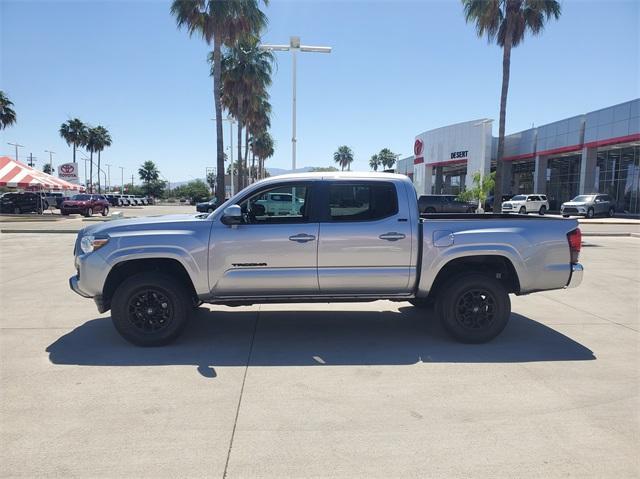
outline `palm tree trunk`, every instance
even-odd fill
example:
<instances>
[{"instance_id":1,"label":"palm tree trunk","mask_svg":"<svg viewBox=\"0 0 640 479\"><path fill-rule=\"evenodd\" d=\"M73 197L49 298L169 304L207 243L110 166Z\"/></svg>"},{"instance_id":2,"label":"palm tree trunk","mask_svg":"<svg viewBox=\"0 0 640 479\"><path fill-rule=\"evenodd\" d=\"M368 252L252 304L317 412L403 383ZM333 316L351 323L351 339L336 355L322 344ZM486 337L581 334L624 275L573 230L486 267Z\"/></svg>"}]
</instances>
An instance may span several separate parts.
<instances>
[{"instance_id":1,"label":"palm tree trunk","mask_svg":"<svg viewBox=\"0 0 640 479\"><path fill-rule=\"evenodd\" d=\"M249 179L250 178L252 174L248 166L248 138L249 134L248 132L248 128L245 128L245 146L244 163L247 173L248 181ZM247 180L247 187L250 183L249 180L248 182Z\"/></svg>"},{"instance_id":2,"label":"palm tree trunk","mask_svg":"<svg viewBox=\"0 0 640 479\"><path fill-rule=\"evenodd\" d=\"M76 163L76 143L73 143L73 163Z\"/></svg>"},{"instance_id":3,"label":"palm tree trunk","mask_svg":"<svg viewBox=\"0 0 640 479\"><path fill-rule=\"evenodd\" d=\"M102 152L98 151L98 155L97 172L98 176L97 180L98 190L98 194L102 193L101 192L100 170L101 160L101 153Z\"/></svg>"},{"instance_id":4,"label":"palm tree trunk","mask_svg":"<svg viewBox=\"0 0 640 479\"><path fill-rule=\"evenodd\" d=\"M242 123L240 118L238 118L237 140L238 156L237 162L238 164L238 189L240 190L245 187L245 171L244 166L242 160Z\"/></svg>"},{"instance_id":5,"label":"palm tree trunk","mask_svg":"<svg viewBox=\"0 0 640 479\"><path fill-rule=\"evenodd\" d=\"M252 158L251 167L252 175L256 181L258 178L258 173L256 169L255 156L255 154L252 150Z\"/></svg>"},{"instance_id":6,"label":"palm tree trunk","mask_svg":"<svg viewBox=\"0 0 640 479\"><path fill-rule=\"evenodd\" d=\"M225 201L225 180L223 132L222 118L221 91L221 39L219 35L214 35L213 55L214 65L214 78L213 82L216 125L217 155L216 197L219 205Z\"/></svg>"},{"instance_id":7,"label":"palm tree trunk","mask_svg":"<svg viewBox=\"0 0 640 479\"><path fill-rule=\"evenodd\" d=\"M503 72L500 108L499 126L495 181L494 194L494 203L493 214L500 214L502 201L503 163L505 135L506 111L508 91L510 75L510 59L512 46L513 28L513 23L507 19L507 28L503 52Z\"/></svg>"},{"instance_id":8,"label":"palm tree trunk","mask_svg":"<svg viewBox=\"0 0 640 479\"><path fill-rule=\"evenodd\" d=\"M89 182L91 186L90 189L90 193L93 193L93 159L92 161L93 155L93 151L90 151L90 177Z\"/></svg>"}]
</instances>

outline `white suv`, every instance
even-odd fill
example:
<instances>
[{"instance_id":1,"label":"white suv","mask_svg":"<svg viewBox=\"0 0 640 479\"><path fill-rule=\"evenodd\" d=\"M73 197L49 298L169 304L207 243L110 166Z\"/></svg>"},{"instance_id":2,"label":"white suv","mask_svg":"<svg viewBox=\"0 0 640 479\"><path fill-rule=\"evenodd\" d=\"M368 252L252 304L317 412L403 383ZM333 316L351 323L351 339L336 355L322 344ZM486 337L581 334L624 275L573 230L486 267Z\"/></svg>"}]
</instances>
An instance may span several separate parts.
<instances>
[{"instance_id":1,"label":"white suv","mask_svg":"<svg viewBox=\"0 0 640 479\"><path fill-rule=\"evenodd\" d=\"M527 214L532 212L544 215L550 207L546 195L536 194L528 194L526 195L517 195L507 201L502 203L502 213L510 213L515 212L521 214Z\"/></svg>"}]
</instances>

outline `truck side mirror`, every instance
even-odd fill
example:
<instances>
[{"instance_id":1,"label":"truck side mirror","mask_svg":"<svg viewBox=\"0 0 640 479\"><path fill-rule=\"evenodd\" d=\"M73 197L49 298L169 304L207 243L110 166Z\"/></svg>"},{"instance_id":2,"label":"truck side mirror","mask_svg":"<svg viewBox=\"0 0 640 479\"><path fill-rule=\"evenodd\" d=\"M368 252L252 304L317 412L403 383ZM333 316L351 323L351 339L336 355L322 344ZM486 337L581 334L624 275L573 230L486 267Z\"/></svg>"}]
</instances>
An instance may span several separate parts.
<instances>
[{"instance_id":1,"label":"truck side mirror","mask_svg":"<svg viewBox=\"0 0 640 479\"><path fill-rule=\"evenodd\" d=\"M229 206L225 209L221 220L223 224L228 225L236 225L242 223L242 214L241 207L236 204Z\"/></svg>"}]
</instances>

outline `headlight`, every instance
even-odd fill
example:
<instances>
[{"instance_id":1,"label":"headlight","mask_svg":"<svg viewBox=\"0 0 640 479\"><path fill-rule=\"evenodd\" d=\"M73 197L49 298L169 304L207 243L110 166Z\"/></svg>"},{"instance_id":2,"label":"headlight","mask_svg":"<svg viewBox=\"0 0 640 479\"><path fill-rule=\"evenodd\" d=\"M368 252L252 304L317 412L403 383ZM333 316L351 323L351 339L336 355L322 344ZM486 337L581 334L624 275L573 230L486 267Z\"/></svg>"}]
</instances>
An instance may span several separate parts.
<instances>
[{"instance_id":1,"label":"headlight","mask_svg":"<svg viewBox=\"0 0 640 479\"><path fill-rule=\"evenodd\" d=\"M86 235L88 236L83 236L80 243L80 247L82 251L86 254L94 251L102 247L108 242L108 238L97 238L92 235Z\"/></svg>"}]
</instances>

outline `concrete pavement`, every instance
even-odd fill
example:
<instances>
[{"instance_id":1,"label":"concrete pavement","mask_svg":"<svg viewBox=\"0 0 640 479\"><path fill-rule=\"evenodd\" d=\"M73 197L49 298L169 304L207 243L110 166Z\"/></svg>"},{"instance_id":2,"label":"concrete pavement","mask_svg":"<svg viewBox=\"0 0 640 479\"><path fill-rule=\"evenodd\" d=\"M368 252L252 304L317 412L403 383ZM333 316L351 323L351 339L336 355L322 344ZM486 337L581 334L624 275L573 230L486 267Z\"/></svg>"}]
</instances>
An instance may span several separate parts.
<instances>
[{"instance_id":1,"label":"concrete pavement","mask_svg":"<svg viewBox=\"0 0 640 479\"><path fill-rule=\"evenodd\" d=\"M632 238L586 238L581 260L587 269L581 288L512 298L512 320L502 335L490 344L470 346L451 342L429 312L420 311L405 303L270 305L236 308L200 307L184 336L173 346L150 349L136 348L121 340L111 325L108 314L98 315L92 302L69 292L66 280L72 273L72 235L2 234L0 238L0 472L3 477L346 477L639 477L637 445L640 438L638 348L640 273L640 240Z\"/></svg>"}]
</instances>

